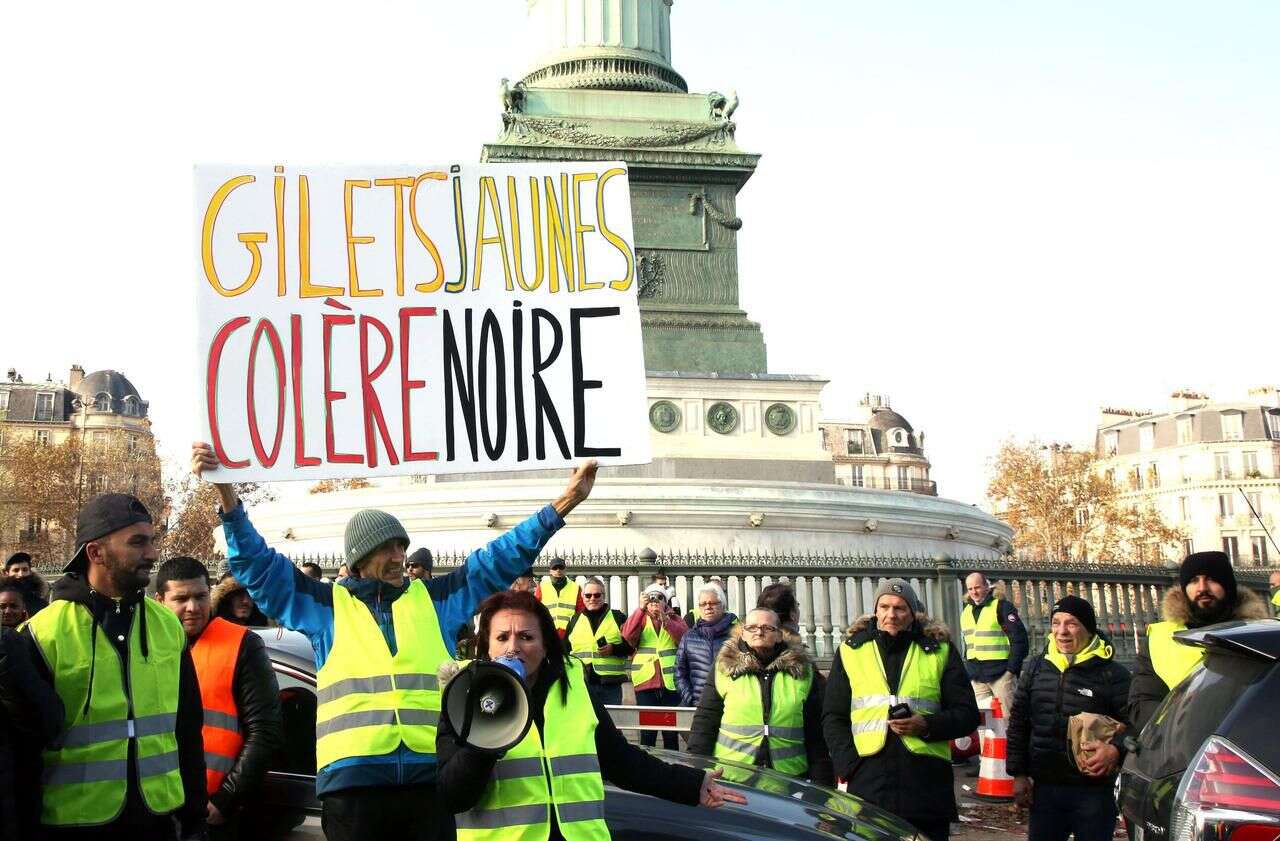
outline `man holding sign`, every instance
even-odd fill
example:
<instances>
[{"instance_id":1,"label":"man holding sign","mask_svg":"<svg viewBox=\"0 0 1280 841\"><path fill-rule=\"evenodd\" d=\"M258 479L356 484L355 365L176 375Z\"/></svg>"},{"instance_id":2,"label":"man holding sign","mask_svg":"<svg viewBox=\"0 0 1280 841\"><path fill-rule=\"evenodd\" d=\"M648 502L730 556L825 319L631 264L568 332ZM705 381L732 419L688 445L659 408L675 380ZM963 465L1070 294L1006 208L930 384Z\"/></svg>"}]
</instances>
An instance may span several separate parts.
<instances>
[{"instance_id":1,"label":"man holding sign","mask_svg":"<svg viewBox=\"0 0 1280 841\"><path fill-rule=\"evenodd\" d=\"M285 626L308 635L314 649L317 667L317 794L323 801L323 828L328 839L394 838L398 841L433 838L451 819L433 808L437 767L435 743L441 698L436 668L454 653L454 640L484 598L507 587L535 558L564 522L563 518L591 493L598 465L593 459L577 467L563 493L555 501L469 557L463 565L446 576L424 581L404 577L404 554L410 539L399 521L388 513L371 510L357 512L346 525L344 558L353 575L330 586L304 575L287 557L269 548L250 522L231 485L217 483L230 569L265 613ZM218 458L208 444L193 445L192 468L197 475L218 466Z\"/></svg>"}]
</instances>

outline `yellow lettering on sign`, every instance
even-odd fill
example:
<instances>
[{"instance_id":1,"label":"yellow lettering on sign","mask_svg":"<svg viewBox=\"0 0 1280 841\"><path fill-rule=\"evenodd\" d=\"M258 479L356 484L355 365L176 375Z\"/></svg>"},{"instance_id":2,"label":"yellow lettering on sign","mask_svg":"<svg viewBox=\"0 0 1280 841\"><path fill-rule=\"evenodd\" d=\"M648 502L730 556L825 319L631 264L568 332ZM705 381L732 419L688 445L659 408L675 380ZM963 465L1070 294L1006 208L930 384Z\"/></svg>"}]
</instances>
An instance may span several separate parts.
<instances>
[{"instance_id":1,"label":"yellow lettering on sign","mask_svg":"<svg viewBox=\"0 0 1280 841\"><path fill-rule=\"evenodd\" d=\"M623 239L607 227L604 196L606 182L616 175L626 174L623 168L613 168L600 175L596 196L597 204L597 222L601 235L624 256L627 268L625 277L620 279L609 282L609 286L616 291L625 292L631 287L634 279L634 256L631 250Z\"/></svg>"},{"instance_id":2,"label":"yellow lettering on sign","mask_svg":"<svg viewBox=\"0 0 1280 841\"><path fill-rule=\"evenodd\" d=\"M237 238L250 252L252 262L247 278L238 286L232 289L224 287L217 274L213 254L213 236L218 214L231 192L243 185L256 182L255 176L241 175L233 178L221 185L211 198L204 217L201 244L203 266L206 278L214 290L226 297L234 297L243 293L253 286L261 272L262 258L259 244L267 241L268 235L264 232L250 232L240 233Z\"/></svg>"},{"instance_id":3,"label":"yellow lettering on sign","mask_svg":"<svg viewBox=\"0 0 1280 841\"><path fill-rule=\"evenodd\" d=\"M356 252L356 245L371 244L376 240L373 236L353 235L353 191L358 188L367 190L371 185L370 181L361 179L346 179L344 183L344 215L348 260L348 278L351 297L381 297L384 291L380 289L363 290L359 286Z\"/></svg>"},{"instance_id":4,"label":"yellow lettering on sign","mask_svg":"<svg viewBox=\"0 0 1280 841\"><path fill-rule=\"evenodd\" d=\"M584 234L595 231L596 227L582 223L580 188L582 184L597 180L597 173L574 173L573 178L573 210L574 222L573 231L577 262L578 291L600 289L604 287L604 282L589 282L585 258L584 239Z\"/></svg>"},{"instance_id":5,"label":"yellow lettering on sign","mask_svg":"<svg viewBox=\"0 0 1280 841\"><path fill-rule=\"evenodd\" d=\"M439 171L432 171L421 174L414 182L409 197L409 216L416 235L419 241L427 250L433 259L436 269L436 275L434 279L428 282L419 283L414 286L416 291L427 293L438 291L444 283L444 269L441 257L435 244L419 223L416 208L416 199L419 186L426 180L446 181L448 177L446 173Z\"/></svg>"}]
</instances>

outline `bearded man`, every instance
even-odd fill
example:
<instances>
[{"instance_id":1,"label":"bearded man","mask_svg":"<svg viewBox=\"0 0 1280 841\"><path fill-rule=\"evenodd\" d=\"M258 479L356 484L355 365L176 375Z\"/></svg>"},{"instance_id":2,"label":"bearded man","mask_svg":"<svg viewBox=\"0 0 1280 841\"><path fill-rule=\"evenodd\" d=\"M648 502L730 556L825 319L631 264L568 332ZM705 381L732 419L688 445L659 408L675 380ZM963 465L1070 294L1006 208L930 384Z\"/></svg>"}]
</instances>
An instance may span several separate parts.
<instances>
[{"instance_id":1,"label":"bearded man","mask_svg":"<svg viewBox=\"0 0 1280 841\"><path fill-rule=\"evenodd\" d=\"M1169 692L1202 665L1206 651L1201 647L1181 645L1172 637L1175 632L1236 620L1268 618L1267 604L1249 589L1239 590L1229 557L1223 552L1207 551L1189 554L1181 565L1178 584L1167 591L1162 604L1162 621L1148 626L1145 644L1137 655L1128 700L1129 719L1139 732L1145 726Z\"/></svg>"}]
</instances>

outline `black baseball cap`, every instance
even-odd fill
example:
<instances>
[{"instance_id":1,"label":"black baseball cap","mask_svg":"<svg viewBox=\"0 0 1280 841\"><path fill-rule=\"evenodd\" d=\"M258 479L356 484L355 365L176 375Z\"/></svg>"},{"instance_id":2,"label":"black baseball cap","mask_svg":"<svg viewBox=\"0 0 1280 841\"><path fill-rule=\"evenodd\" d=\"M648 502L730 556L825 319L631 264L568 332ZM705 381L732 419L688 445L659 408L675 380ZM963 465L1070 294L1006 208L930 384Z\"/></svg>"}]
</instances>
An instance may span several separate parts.
<instances>
[{"instance_id":1,"label":"black baseball cap","mask_svg":"<svg viewBox=\"0 0 1280 841\"><path fill-rule=\"evenodd\" d=\"M564 559L557 557L551 560L549 564L549 569L564 568L566 565Z\"/></svg>"},{"instance_id":2,"label":"black baseball cap","mask_svg":"<svg viewBox=\"0 0 1280 841\"><path fill-rule=\"evenodd\" d=\"M142 502L132 495L116 493L108 493L95 496L86 503L77 516L76 540L77 552L64 568L63 572L86 572L88 563L85 547L87 543L140 522L152 523L153 518Z\"/></svg>"}]
</instances>

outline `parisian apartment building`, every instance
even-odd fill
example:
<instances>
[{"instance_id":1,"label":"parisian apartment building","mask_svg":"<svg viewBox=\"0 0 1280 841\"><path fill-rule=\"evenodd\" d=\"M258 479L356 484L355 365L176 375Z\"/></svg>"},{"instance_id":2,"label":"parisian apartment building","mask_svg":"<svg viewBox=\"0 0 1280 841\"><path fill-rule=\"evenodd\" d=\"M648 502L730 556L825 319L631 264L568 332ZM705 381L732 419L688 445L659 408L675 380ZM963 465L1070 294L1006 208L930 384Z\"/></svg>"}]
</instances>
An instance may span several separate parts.
<instances>
[{"instance_id":1,"label":"parisian apartment building","mask_svg":"<svg viewBox=\"0 0 1280 841\"><path fill-rule=\"evenodd\" d=\"M1218 549L1227 553L1237 565L1264 566L1280 563L1268 532L1275 536L1280 513L1280 389L1269 386L1250 390L1243 401L1213 401L1206 393L1175 391L1166 410L1158 412L1103 408L1095 443L1099 469L1121 488L1121 501L1154 507L1168 523L1184 531L1182 553Z\"/></svg>"},{"instance_id":2,"label":"parisian apartment building","mask_svg":"<svg viewBox=\"0 0 1280 841\"><path fill-rule=\"evenodd\" d=\"M937 496L937 485L930 477L930 463L924 453L924 432L913 428L906 418L892 409L888 396L867 394L848 419L823 419L820 428L824 448L832 455L837 483L849 486L874 489L906 491Z\"/></svg>"}]
</instances>

